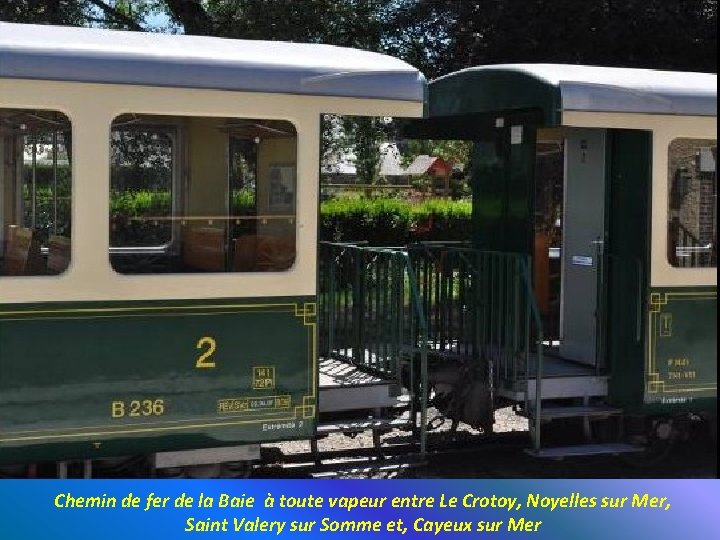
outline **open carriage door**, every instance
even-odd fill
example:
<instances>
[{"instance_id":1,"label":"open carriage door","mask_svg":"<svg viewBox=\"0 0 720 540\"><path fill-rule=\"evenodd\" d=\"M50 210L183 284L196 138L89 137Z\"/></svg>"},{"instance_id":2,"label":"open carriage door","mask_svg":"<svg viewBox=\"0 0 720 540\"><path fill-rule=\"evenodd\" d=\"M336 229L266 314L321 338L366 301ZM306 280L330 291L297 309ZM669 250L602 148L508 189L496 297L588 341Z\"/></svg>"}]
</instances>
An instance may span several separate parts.
<instances>
[{"instance_id":1,"label":"open carriage door","mask_svg":"<svg viewBox=\"0 0 720 540\"><path fill-rule=\"evenodd\" d=\"M566 132L565 149L565 172L562 256L561 327L560 354L565 358L596 367L599 363L599 344L601 313L601 289L605 232L605 190L606 132L600 129L573 129Z\"/></svg>"}]
</instances>

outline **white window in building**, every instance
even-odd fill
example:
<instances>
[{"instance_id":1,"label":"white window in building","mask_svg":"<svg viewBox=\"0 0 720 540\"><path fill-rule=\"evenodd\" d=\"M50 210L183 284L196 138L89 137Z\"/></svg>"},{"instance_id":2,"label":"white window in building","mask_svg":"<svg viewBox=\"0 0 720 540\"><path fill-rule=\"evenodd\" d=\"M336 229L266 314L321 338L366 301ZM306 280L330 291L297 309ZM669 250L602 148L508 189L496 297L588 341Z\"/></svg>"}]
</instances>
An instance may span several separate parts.
<instances>
[{"instance_id":1,"label":"white window in building","mask_svg":"<svg viewBox=\"0 0 720 540\"><path fill-rule=\"evenodd\" d=\"M668 260L674 267L717 267L717 183L716 174L717 140L679 138L672 141L669 147L669 185Z\"/></svg>"}]
</instances>

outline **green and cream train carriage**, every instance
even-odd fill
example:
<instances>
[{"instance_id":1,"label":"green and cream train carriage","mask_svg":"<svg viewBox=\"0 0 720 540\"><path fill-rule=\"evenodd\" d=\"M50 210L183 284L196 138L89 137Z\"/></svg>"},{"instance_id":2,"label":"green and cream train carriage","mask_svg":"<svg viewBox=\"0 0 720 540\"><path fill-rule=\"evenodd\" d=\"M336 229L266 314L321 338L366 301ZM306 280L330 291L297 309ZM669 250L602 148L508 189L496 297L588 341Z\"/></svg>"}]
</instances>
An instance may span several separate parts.
<instances>
[{"instance_id":1,"label":"green and cream train carriage","mask_svg":"<svg viewBox=\"0 0 720 540\"><path fill-rule=\"evenodd\" d=\"M426 84L420 72L405 63L377 54L328 46L230 40L0 23L0 424L0 463L24 463L157 453L157 466L240 460L256 457L259 442L312 437L316 424L318 392L316 336L316 258L321 114L420 117ZM212 448L200 458L184 449Z\"/></svg>"},{"instance_id":2,"label":"green and cream train carriage","mask_svg":"<svg viewBox=\"0 0 720 540\"><path fill-rule=\"evenodd\" d=\"M535 453L550 456L621 451L632 447L592 445L555 449L540 448L539 425L547 420L570 417L599 418L615 414L647 419L646 425L628 422L636 442L672 438L673 419L688 412L711 417L714 425L717 390L717 175L717 75L562 65L500 65L465 69L430 82L428 116L408 130L413 137L473 140L474 247L479 250L525 254L531 259L533 291L544 336L544 357L529 355L529 365L520 378L498 351L498 339L485 357L494 363L495 402L519 401L535 427ZM507 326L498 328L498 336L510 336Z\"/></svg>"},{"instance_id":3,"label":"green and cream train carriage","mask_svg":"<svg viewBox=\"0 0 720 540\"><path fill-rule=\"evenodd\" d=\"M256 459L260 442L315 437L326 432L413 426L424 451L429 403L450 419L492 430L492 410L513 402L530 417L536 455L554 456L638 450L638 445L605 444L549 449L541 446L540 428L544 421L577 416L591 437L590 418L626 417L634 443L671 440L680 414L714 415L716 399L716 75L572 66L494 66L460 71L432 82L426 97L423 76L405 63L379 55L334 47L5 24L0 27L0 464L102 459L110 456L153 455L157 468ZM407 128L412 137L472 140L473 246L427 244L394 250L329 244L318 261L317 236L320 119L323 114L417 117L427 115ZM317 428L318 409L325 413L356 413L359 419ZM402 415L408 410L421 418L418 425Z\"/></svg>"}]
</instances>

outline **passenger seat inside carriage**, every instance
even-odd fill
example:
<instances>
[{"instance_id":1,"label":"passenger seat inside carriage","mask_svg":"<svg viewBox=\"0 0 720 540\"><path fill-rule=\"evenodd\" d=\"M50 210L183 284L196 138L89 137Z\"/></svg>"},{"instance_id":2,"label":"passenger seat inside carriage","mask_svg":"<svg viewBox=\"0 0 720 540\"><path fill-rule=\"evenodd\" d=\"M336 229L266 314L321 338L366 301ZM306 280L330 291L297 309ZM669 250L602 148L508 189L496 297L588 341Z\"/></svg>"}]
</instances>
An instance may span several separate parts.
<instances>
[{"instance_id":1,"label":"passenger seat inside carriage","mask_svg":"<svg viewBox=\"0 0 720 540\"><path fill-rule=\"evenodd\" d=\"M70 262L71 248L71 242L70 238L64 236L50 235L48 242L47 273L51 275L55 275L63 273L68 267Z\"/></svg>"},{"instance_id":2,"label":"passenger seat inside carriage","mask_svg":"<svg viewBox=\"0 0 720 540\"><path fill-rule=\"evenodd\" d=\"M184 241L182 251L182 255L183 265L190 269L211 272L224 272L226 268L225 235L224 229L211 227L187 227L184 232Z\"/></svg>"},{"instance_id":3,"label":"passenger seat inside carriage","mask_svg":"<svg viewBox=\"0 0 720 540\"><path fill-rule=\"evenodd\" d=\"M236 272L258 272L281 271L289 269L295 261L295 237L263 235L242 235L234 240L232 270Z\"/></svg>"},{"instance_id":4,"label":"passenger seat inside carriage","mask_svg":"<svg viewBox=\"0 0 720 540\"><path fill-rule=\"evenodd\" d=\"M29 228L16 225L9 225L6 230L4 250L4 256L2 262L2 274L8 276L17 276L40 275L45 274L45 269L39 243L34 230Z\"/></svg>"}]
</instances>

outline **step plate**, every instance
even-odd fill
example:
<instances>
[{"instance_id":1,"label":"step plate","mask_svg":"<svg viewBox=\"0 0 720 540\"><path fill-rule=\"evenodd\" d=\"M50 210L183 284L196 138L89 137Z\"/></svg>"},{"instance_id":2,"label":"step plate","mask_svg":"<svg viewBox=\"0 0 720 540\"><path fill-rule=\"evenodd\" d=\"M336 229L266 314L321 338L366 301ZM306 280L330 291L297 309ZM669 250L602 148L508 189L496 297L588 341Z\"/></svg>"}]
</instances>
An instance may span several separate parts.
<instances>
[{"instance_id":1,"label":"step plate","mask_svg":"<svg viewBox=\"0 0 720 540\"><path fill-rule=\"evenodd\" d=\"M339 422L317 425L317 435L336 432L359 432L371 430L386 429L394 429L411 428L411 423L406 419L370 419L354 421Z\"/></svg>"},{"instance_id":2,"label":"step plate","mask_svg":"<svg viewBox=\"0 0 720 540\"><path fill-rule=\"evenodd\" d=\"M396 406L398 395L401 393L395 381L386 379L376 374L368 373L349 363L340 360L321 358L319 368L319 400L318 405L320 413L337 412L355 410L374 410L380 408L391 408Z\"/></svg>"},{"instance_id":3,"label":"step plate","mask_svg":"<svg viewBox=\"0 0 720 540\"><path fill-rule=\"evenodd\" d=\"M605 406L569 406L565 407L551 406L546 407L542 407L540 413L540 419L547 419L581 417L604 417L622 414L623 409ZM530 414L534 416L534 410L529 410Z\"/></svg>"},{"instance_id":4,"label":"step plate","mask_svg":"<svg viewBox=\"0 0 720 540\"><path fill-rule=\"evenodd\" d=\"M384 377L379 374L374 374L360 368L349 362L336 359L321 358L319 362L319 384L321 389L341 387L367 386L388 384L394 381L391 377Z\"/></svg>"},{"instance_id":5,"label":"step plate","mask_svg":"<svg viewBox=\"0 0 720 540\"><path fill-rule=\"evenodd\" d=\"M645 451L643 447L636 446L622 443L612 443L608 444L594 444L571 446L548 448L542 448L538 450L532 449L526 449L527 453L533 456L543 458L557 458L596 455L613 455L627 453L633 453Z\"/></svg>"},{"instance_id":6,"label":"step plate","mask_svg":"<svg viewBox=\"0 0 720 540\"><path fill-rule=\"evenodd\" d=\"M393 408L398 404L397 389L395 384L376 384L369 386L359 386L320 388L318 405L320 413L338 412L356 410L374 410L382 408Z\"/></svg>"},{"instance_id":7,"label":"step plate","mask_svg":"<svg viewBox=\"0 0 720 540\"><path fill-rule=\"evenodd\" d=\"M559 377L543 378L541 388L541 399L559 399L583 397L602 397L607 396L608 390L607 376L599 375L587 376ZM497 389L497 395L516 401L524 401L526 397L526 384L523 380L514 382L511 387L501 387ZM535 400L535 393L536 379L530 379L527 383L528 395L526 399Z\"/></svg>"}]
</instances>

